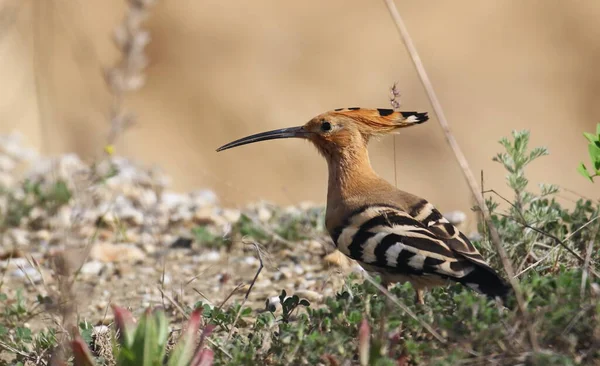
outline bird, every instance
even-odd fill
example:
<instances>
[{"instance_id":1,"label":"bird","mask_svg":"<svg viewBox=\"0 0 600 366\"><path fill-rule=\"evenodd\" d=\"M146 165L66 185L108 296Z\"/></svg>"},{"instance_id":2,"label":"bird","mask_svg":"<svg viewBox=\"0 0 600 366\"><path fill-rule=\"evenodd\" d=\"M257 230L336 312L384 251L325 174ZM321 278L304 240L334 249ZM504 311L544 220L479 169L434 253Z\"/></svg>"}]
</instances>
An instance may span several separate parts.
<instances>
[{"instance_id":1,"label":"bird","mask_svg":"<svg viewBox=\"0 0 600 366\"><path fill-rule=\"evenodd\" d=\"M401 129L425 123L429 118L427 113L409 112L383 108L376 109L353 107L335 109L318 115L301 126L278 129L252 135L233 141L218 148L217 152L248 144L274 139L297 138L309 140L328 163L328 182L325 225L330 236L339 251L357 262L367 272L379 275L383 286L387 288L390 284L410 282L415 291L415 303L424 305L424 291L453 283L459 283L490 298L504 301L511 290L508 284L486 261L465 235L453 225L428 201L416 195L401 190L376 174L371 165L367 148L370 139L389 134L397 134Z\"/></svg>"}]
</instances>

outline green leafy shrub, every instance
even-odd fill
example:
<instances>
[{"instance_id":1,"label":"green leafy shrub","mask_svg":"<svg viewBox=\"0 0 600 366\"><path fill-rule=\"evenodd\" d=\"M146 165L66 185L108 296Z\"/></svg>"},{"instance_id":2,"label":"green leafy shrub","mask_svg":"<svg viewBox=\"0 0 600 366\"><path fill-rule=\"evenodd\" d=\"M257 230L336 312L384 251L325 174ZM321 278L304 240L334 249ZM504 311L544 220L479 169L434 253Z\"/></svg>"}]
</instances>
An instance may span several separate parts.
<instances>
[{"instance_id":1,"label":"green leafy shrub","mask_svg":"<svg viewBox=\"0 0 600 366\"><path fill-rule=\"evenodd\" d=\"M588 149L591 162L591 173L588 169L583 162L579 164L578 170L581 175L593 182L594 177L600 176L600 122L596 128L596 134L588 133L583 133L589 142Z\"/></svg>"},{"instance_id":2,"label":"green leafy shrub","mask_svg":"<svg viewBox=\"0 0 600 366\"><path fill-rule=\"evenodd\" d=\"M27 326L26 322L41 311L39 309L46 300L39 295L35 302L31 303L25 300L21 290L17 290L13 296L0 291L0 350L4 348L14 355L10 361L17 363L24 362L28 359L27 355L41 355L47 352L48 349L52 349L57 344L56 330L52 328L46 329L35 333Z\"/></svg>"},{"instance_id":3,"label":"green leafy shrub","mask_svg":"<svg viewBox=\"0 0 600 366\"><path fill-rule=\"evenodd\" d=\"M222 247L227 241L221 236L217 235L210 231L207 227L203 226L196 226L191 231L195 241L204 247L216 249Z\"/></svg>"},{"instance_id":4,"label":"green leafy shrub","mask_svg":"<svg viewBox=\"0 0 600 366\"><path fill-rule=\"evenodd\" d=\"M600 212L599 203L586 199L578 199L573 209L566 208L557 201L556 197L560 190L558 186L550 184L539 184L539 192L531 192L525 169L533 162L548 154L546 148L538 147L528 150L529 131L513 131L513 139L502 138L500 142L506 151L496 155L493 160L502 164L507 172L507 184L514 193L514 197L506 198L501 196L493 190L484 191L488 194L486 202L510 258L515 265L518 273L535 264L534 268L539 271L557 271L559 263L569 266L581 265L589 241L600 239L597 227L593 222ZM496 266L500 266L495 250L486 236L481 240L476 241L475 245L480 247L485 257L490 259ZM478 230L485 234L487 228L481 223ZM600 257L595 251L592 255L592 263ZM503 206L507 207L503 210L499 210Z\"/></svg>"},{"instance_id":5,"label":"green leafy shrub","mask_svg":"<svg viewBox=\"0 0 600 366\"><path fill-rule=\"evenodd\" d=\"M1 212L0 227L15 227L20 225L22 219L28 216L34 207L38 207L46 210L51 214L55 213L60 207L66 204L70 201L72 195L65 181L58 180L46 187L40 182L36 182L25 180L18 191L4 191L3 193L6 197L7 202L5 212Z\"/></svg>"}]
</instances>

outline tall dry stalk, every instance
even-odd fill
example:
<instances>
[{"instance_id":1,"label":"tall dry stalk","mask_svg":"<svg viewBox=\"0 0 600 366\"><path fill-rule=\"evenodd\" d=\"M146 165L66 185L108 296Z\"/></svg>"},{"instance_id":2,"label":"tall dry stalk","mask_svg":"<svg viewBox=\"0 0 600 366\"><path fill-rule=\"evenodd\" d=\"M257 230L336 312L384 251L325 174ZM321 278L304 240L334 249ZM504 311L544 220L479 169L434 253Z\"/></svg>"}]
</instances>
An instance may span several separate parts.
<instances>
[{"instance_id":1,"label":"tall dry stalk","mask_svg":"<svg viewBox=\"0 0 600 366\"><path fill-rule=\"evenodd\" d=\"M110 113L110 129L106 144L111 148L122 134L135 123L135 116L124 107L124 100L126 93L137 91L145 84L145 77L144 70L148 64L148 59L144 52L145 48L150 41L150 33L142 29L142 23L148 16L150 7L155 4L158 0L126 0L129 5L123 21L114 31L113 38L114 43L121 53L121 58L113 67L105 69L105 81L113 97Z\"/></svg>"},{"instance_id":2,"label":"tall dry stalk","mask_svg":"<svg viewBox=\"0 0 600 366\"><path fill-rule=\"evenodd\" d=\"M141 24L147 17L150 6L155 4L158 0L127 0L128 6L123 22L116 27L113 34L113 41L121 53L121 58L114 66L104 70L105 81L113 98L109 116L110 128L105 149L109 162L114 149L114 145L120 136L135 123L135 116L124 107L125 94L139 90L145 83L144 70L148 64L148 59L144 53L144 49L150 41L150 33L142 29ZM74 287L79 272L88 258L91 248L95 242L96 232L82 250L68 250L54 259L54 271L58 281L58 289L53 295L60 320L60 324L63 330L60 346L55 349L52 356L52 364L60 364L64 359L69 333L77 328L77 297ZM74 177L74 181L79 179L81 188L76 190L77 199L81 202L82 210L88 206L94 204L94 187L103 177L106 172L99 172L96 168L99 164L94 164L91 170L83 172L81 177ZM75 219L71 225L76 225Z\"/></svg>"},{"instance_id":3,"label":"tall dry stalk","mask_svg":"<svg viewBox=\"0 0 600 366\"><path fill-rule=\"evenodd\" d=\"M539 352L539 345L535 330L528 319L526 305L517 280L511 263L502 244L498 233L492 221L484 199L476 180L470 168L465 156L451 131L450 127L444 112L422 62L414 45L404 22L401 17L393 0L384 0L385 3L402 39L426 91L447 141L452 149L480 209L488 228L491 239L497 251L516 297L518 308L526 323L530 344L535 352Z\"/></svg>"}]
</instances>

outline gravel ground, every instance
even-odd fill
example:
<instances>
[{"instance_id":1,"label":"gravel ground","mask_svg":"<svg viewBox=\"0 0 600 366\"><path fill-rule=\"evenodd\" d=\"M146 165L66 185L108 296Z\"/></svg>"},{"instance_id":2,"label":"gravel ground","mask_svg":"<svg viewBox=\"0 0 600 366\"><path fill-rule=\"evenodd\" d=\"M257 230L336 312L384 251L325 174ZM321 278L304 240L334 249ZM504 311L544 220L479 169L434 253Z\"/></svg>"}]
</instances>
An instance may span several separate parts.
<instances>
[{"instance_id":1,"label":"gravel ground","mask_svg":"<svg viewBox=\"0 0 600 366\"><path fill-rule=\"evenodd\" d=\"M333 248L322 227L323 208L308 203L282 208L262 202L239 209L222 208L213 192L206 190L184 193L169 192L169 179L158 170L146 168L120 157L107 156L94 164L85 164L73 153L47 159L22 146L20 137L14 134L0 137L0 207L3 218L0 246L0 275L3 280L2 291L11 295L21 288L26 299L32 301L39 295L46 297L45 309L40 309L41 316L31 319L31 328L49 324L49 316L60 300L60 274L75 278L72 293L78 316L94 324L111 322L110 303L129 307L138 313L150 305L172 306L172 302L191 307L198 301L220 304L227 299L227 304L242 300L260 265L258 254L252 242L258 243L265 264L246 303L257 311L264 310L267 302L276 303L281 289L309 300L316 306L326 297L341 289L347 274L357 266Z\"/></svg>"}]
</instances>

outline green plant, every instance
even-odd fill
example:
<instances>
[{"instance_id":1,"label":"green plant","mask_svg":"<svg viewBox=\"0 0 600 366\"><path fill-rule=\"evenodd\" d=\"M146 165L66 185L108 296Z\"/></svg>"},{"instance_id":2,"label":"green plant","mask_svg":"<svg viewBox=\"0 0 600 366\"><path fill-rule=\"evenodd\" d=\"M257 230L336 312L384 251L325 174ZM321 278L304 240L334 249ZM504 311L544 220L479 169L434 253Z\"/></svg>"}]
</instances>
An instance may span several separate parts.
<instances>
[{"instance_id":1,"label":"green plant","mask_svg":"<svg viewBox=\"0 0 600 366\"><path fill-rule=\"evenodd\" d=\"M2 227L15 227L20 225L22 219L28 216L34 207L39 207L47 211L51 214L55 213L60 207L66 204L70 201L72 195L65 181L59 179L48 186L39 181L25 180L17 191L5 191L6 198L7 202L5 212L2 213L1 224Z\"/></svg>"},{"instance_id":2,"label":"green plant","mask_svg":"<svg viewBox=\"0 0 600 366\"><path fill-rule=\"evenodd\" d=\"M44 300L40 295L34 303L27 302L24 297L21 289L18 289L14 296L10 296L6 293L0 292L0 326L0 350L3 348L9 351L14 357L11 361L16 362L24 362L28 360L35 359L57 344L56 331L51 328L34 333L27 324L29 320L39 313L38 308Z\"/></svg>"},{"instance_id":3,"label":"green plant","mask_svg":"<svg viewBox=\"0 0 600 366\"><path fill-rule=\"evenodd\" d=\"M222 236L217 235L210 231L207 227L203 226L197 226L192 229L191 232L193 236L195 241L199 243L200 245L211 248L218 248L224 245L226 241Z\"/></svg>"},{"instance_id":4,"label":"green plant","mask_svg":"<svg viewBox=\"0 0 600 366\"><path fill-rule=\"evenodd\" d=\"M526 169L528 165L549 154L546 148L538 147L528 150L529 138L529 131L513 131L511 140L503 138L499 141L506 151L496 155L493 160L502 164L507 172L507 184L514 194L511 199L503 197L494 190L483 191L489 195L486 200L489 210L511 260L517 265L517 273L536 263L534 267L539 271L556 271L559 263L581 265L582 256L576 253L583 253L590 240L599 237L594 225L589 225L600 212L600 207L589 200L580 199L571 210L564 207L557 201L556 195L560 190L558 186L550 184L540 184L537 193L530 189L529 181L526 177ZM475 245L479 246L486 258L490 258L495 265L500 265L494 249L485 236L482 240L476 240ZM480 224L479 231L485 234L487 228ZM599 256L594 253L592 261Z\"/></svg>"},{"instance_id":5,"label":"green plant","mask_svg":"<svg viewBox=\"0 0 600 366\"><path fill-rule=\"evenodd\" d=\"M264 231L264 229L258 226L251 218L244 214L241 215L237 222L234 224L233 231L239 232L240 236L248 236L260 241L268 239L271 237Z\"/></svg>"},{"instance_id":6,"label":"green plant","mask_svg":"<svg viewBox=\"0 0 600 366\"><path fill-rule=\"evenodd\" d=\"M311 302L305 299L301 299L296 295L288 297L286 291L283 289L279 297L280 302L282 306L282 321L286 323L290 321L292 315L296 309L300 306L309 307Z\"/></svg>"},{"instance_id":7,"label":"green plant","mask_svg":"<svg viewBox=\"0 0 600 366\"><path fill-rule=\"evenodd\" d=\"M169 337L169 325L163 310L159 309L147 309L136 324L133 318L132 314L124 308L113 306L120 348L114 347L117 366L135 366L139 365L150 366L157 366L165 364L169 366L212 366L213 351L204 347L204 340L212 332L212 327L205 327L199 339L198 334L201 325L202 309L198 309L192 312L185 329L172 350L167 357L167 345ZM76 330L71 344L73 352L75 366L95 366L94 358L85 341Z\"/></svg>"},{"instance_id":8,"label":"green plant","mask_svg":"<svg viewBox=\"0 0 600 366\"><path fill-rule=\"evenodd\" d=\"M592 165L591 164L590 172L582 161L578 167L578 172L593 183L594 177L600 176L600 123L598 123L596 127L596 134L588 133L584 133L584 135L589 142L588 149L589 154Z\"/></svg>"},{"instance_id":9,"label":"green plant","mask_svg":"<svg viewBox=\"0 0 600 366\"><path fill-rule=\"evenodd\" d=\"M212 325L217 327L217 330L221 330L229 332L238 312L240 313L240 320L248 316L252 313L252 308L246 307L240 310L241 304L235 304L228 308L217 307L198 301L193 308L202 309L202 315L209 320Z\"/></svg>"},{"instance_id":10,"label":"green plant","mask_svg":"<svg viewBox=\"0 0 600 366\"><path fill-rule=\"evenodd\" d=\"M286 212L283 210L275 210L273 221L276 233L283 238L290 241L297 241L312 238L324 231L324 218L325 210L322 208L311 208L305 211L298 211Z\"/></svg>"}]
</instances>

